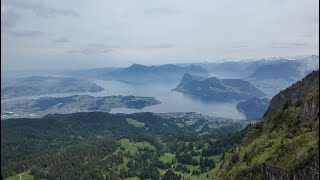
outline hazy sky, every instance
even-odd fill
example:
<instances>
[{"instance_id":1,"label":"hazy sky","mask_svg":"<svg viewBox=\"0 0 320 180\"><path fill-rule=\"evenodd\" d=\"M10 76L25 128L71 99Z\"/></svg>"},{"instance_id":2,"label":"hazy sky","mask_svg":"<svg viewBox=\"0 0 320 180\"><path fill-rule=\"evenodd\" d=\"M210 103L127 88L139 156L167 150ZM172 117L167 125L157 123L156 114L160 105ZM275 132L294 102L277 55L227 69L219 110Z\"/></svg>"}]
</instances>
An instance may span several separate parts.
<instances>
[{"instance_id":1,"label":"hazy sky","mask_svg":"<svg viewBox=\"0 0 320 180\"><path fill-rule=\"evenodd\" d=\"M12 69L87 68L111 66L124 66L132 63L155 64L205 61L215 61L223 59L236 59L303 55L310 54L318 54L319 46L319 0L196 0L105 0L1 0L1 57L2 69Z\"/></svg>"}]
</instances>

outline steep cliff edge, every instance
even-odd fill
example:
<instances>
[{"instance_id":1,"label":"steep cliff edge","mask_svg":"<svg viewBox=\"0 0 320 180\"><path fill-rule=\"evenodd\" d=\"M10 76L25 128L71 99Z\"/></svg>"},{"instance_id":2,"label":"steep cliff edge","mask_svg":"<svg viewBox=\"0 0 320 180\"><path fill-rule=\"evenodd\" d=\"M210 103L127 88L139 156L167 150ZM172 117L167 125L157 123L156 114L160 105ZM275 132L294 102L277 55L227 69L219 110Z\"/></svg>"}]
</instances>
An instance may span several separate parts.
<instances>
[{"instance_id":1,"label":"steep cliff edge","mask_svg":"<svg viewBox=\"0 0 320 180\"><path fill-rule=\"evenodd\" d=\"M278 94L272 98L270 105L262 121L250 127L243 141L239 146L235 147L225 155L225 159L218 173L218 179L268 179L272 180L301 179L319 179L319 71L314 71L304 78Z\"/></svg>"}]
</instances>

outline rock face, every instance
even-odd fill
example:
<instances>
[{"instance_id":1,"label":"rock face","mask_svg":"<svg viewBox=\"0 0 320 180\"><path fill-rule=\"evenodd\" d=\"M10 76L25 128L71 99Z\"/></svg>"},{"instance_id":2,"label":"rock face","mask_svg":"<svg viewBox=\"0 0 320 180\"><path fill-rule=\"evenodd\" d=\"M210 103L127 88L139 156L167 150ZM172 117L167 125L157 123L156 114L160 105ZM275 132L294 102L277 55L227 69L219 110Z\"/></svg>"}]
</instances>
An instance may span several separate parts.
<instances>
[{"instance_id":1,"label":"rock face","mask_svg":"<svg viewBox=\"0 0 320 180\"><path fill-rule=\"evenodd\" d=\"M198 97L204 100L215 101L233 101L244 100L255 97L261 97L265 95L264 93L246 81L238 79L220 79L215 77L205 78L201 77L193 76L189 74L185 74L176 88L172 90Z\"/></svg>"},{"instance_id":2,"label":"rock face","mask_svg":"<svg viewBox=\"0 0 320 180\"><path fill-rule=\"evenodd\" d=\"M227 153L224 161L218 173L218 179L248 179L253 180L257 179L276 180L307 179L314 180L319 179L319 71L314 71L304 78L278 94L271 100L270 105L262 121L249 127L244 139L242 143Z\"/></svg>"}]
</instances>

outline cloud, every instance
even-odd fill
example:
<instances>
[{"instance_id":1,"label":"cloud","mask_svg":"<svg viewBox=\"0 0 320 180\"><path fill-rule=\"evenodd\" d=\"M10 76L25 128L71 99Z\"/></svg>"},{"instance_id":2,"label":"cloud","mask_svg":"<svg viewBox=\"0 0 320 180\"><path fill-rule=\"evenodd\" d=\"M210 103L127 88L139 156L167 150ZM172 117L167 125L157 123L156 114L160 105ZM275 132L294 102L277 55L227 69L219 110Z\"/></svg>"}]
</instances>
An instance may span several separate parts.
<instances>
[{"instance_id":1,"label":"cloud","mask_svg":"<svg viewBox=\"0 0 320 180\"><path fill-rule=\"evenodd\" d=\"M175 45L171 44L167 43L169 44L158 44L145 46L144 48L157 49L163 49L175 47L173 46Z\"/></svg>"},{"instance_id":2,"label":"cloud","mask_svg":"<svg viewBox=\"0 0 320 180\"><path fill-rule=\"evenodd\" d=\"M231 48L237 49L248 48L250 46L246 45L237 45L239 46L234 46Z\"/></svg>"},{"instance_id":3,"label":"cloud","mask_svg":"<svg viewBox=\"0 0 320 180\"><path fill-rule=\"evenodd\" d=\"M7 32L7 33L16 37L35 37L42 36L44 33L40 31L32 30L18 30L20 31L14 30L6 30L3 32Z\"/></svg>"},{"instance_id":4,"label":"cloud","mask_svg":"<svg viewBox=\"0 0 320 180\"><path fill-rule=\"evenodd\" d=\"M87 54L85 55L94 54L107 53L111 51L114 47L109 46L105 44L91 43L93 44L89 44L84 48L79 50L75 50L67 51L68 53L75 54L73 53L80 54Z\"/></svg>"},{"instance_id":5,"label":"cloud","mask_svg":"<svg viewBox=\"0 0 320 180\"><path fill-rule=\"evenodd\" d=\"M27 0L29 1L23 0L4 0L3 3L1 3L3 6L8 7L13 9L24 10L29 10L35 13L35 15L46 18L59 15L66 16L78 16L79 14L75 11L71 9L56 8L46 7L43 2L44 1L36 0Z\"/></svg>"},{"instance_id":6,"label":"cloud","mask_svg":"<svg viewBox=\"0 0 320 180\"><path fill-rule=\"evenodd\" d=\"M46 8L42 8L38 9L34 9L35 14L41 17L49 18L50 17L58 15L67 16L79 16L79 14L73 10L69 9L62 9Z\"/></svg>"},{"instance_id":7,"label":"cloud","mask_svg":"<svg viewBox=\"0 0 320 180\"><path fill-rule=\"evenodd\" d=\"M236 46L231 46L228 51L230 53L237 53L243 51L249 51L247 50L251 47L247 45L234 45Z\"/></svg>"},{"instance_id":8,"label":"cloud","mask_svg":"<svg viewBox=\"0 0 320 180\"><path fill-rule=\"evenodd\" d=\"M295 47L306 46L309 44L305 43L274 43L276 44L271 44L270 47L273 48L290 48Z\"/></svg>"},{"instance_id":9,"label":"cloud","mask_svg":"<svg viewBox=\"0 0 320 180\"><path fill-rule=\"evenodd\" d=\"M7 30L2 36L2 43L7 45L2 49L5 54L2 59L8 62L9 69L15 60L21 67L30 63L24 59L33 59L42 56L40 61L56 64L55 59L61 59L70 60L64 66L74 67L73 62L79 64L87 64L88 56L92 64L102 65L113 60L115 65L126 64L131 58L137 63L150 64L188 62L205 59L209 61L219 61L223 59L237 59L260 58L272 56L288 56L310 54L319 54L319 20L319 8L315 5L316 1L286 0L279 1L269 0L262 1L248 0L244 2L228 1L218 1L206 0L195 3L190 1L179 0L175 1L170 0L156 1L145 0L115 1L82 1L72 0L68 1L36 0L2 0L1 15L2 25L6 26ZM88 44L94 42L118 46L112 47L106 45Z\"/></svg>"},{"instance_id":10,"label":"cloud","mask_svg":"<svg viewBox=\"0 0 320 180\"><path fill-rule=\"evenodd\" d=\"M45 33L37 30L32 30L16 29L17 22L24 17L22 10L28 10L32 12L37 16L47 18L60 15L63 16L78 16L78 13L73 10L69 9L65 9L57 8L46 7L43 3L43 1L35 0L27 0L29 1L21 0L2 0L1 3L1 32L17 37L36 37L41 36Z\"/></svg>"},{"instance_id":11,"label":"cloud","mask_svg":"<svg viewBox=\"0 0 320 180\"><path fill-rule=\"evenodd\" d=\"M67 38L64 37L60 37L52 41L55 43L66 43L71 41Z\"/></svg>"},{"instance_id":12,"label":"cloud","mask_svg":"<svg viewBox=\"0 0 320 180\"><path fill-rule=\"evenodd\" d=\"M153 8L146 10L145 13L148 14L161 15L166 14L170 15L168 14L175 14L179 13L178 11L166 8Z\"/></svg>"},{"instance_id":13,"label":"cloud","mask_svg":"<svg viewBox=\"0 0 320 180\"><path fill-rule=\"evenodd\" d=\"M8 34L12 36L19 37L34 37L43 35L44 33L40 31L34 30L19 30L15 29L17 22L21 17L21 16L14 11L13 10L9 10L1 9L1 32L4 33Z\"/></svg>"},{"instance_id":14,"label":"cloud","mask_svg":"<svg viewBox=\"0 0 320 180\"><path fill-rule=\"evenodd\" d=\"M2 28L0 29L5 28L11 28L15 27L17 22L20 18L20 15L19 15L13 11L12 10L8 10L2 9L1 12L1 26Z\"/></svg>"}]
</instances>

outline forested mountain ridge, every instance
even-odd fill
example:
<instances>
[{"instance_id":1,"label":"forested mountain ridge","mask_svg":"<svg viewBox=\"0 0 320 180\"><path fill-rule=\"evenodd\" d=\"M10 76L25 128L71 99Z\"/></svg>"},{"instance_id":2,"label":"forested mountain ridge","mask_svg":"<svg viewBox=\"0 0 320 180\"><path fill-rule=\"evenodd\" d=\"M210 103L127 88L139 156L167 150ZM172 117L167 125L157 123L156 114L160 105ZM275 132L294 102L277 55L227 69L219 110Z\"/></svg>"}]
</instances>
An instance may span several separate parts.
<instances>
[{"instance_id":1,"label":"forested mountain ridge","mask_svg":"<svg viewBox=\"0 0 320 180\"><path fill-rule=\"evenodd\" d=\"M184 74L184 75L180 82L174 90L175 91L181 92L201 98L205 100L218 101L226 101L243 100L255 97L261 97L265 95L264 93L246 81L238 79L220 79L215 77L205 78L201 77L193 76L189 74Z\"/></svg>"},{"instance_id":2,"label":"forested mountain ridge","mask_svg":"<svg viewBox=\"0 0 320 180\"><path fill-rule=\"evenodd\" d=\"M130 178L141 179L156 179L178 177L188 177L188 179L208 179L214 175L218 169L221 162L224 151L235 144L240 142L244 132L239 132L248 122L234 122L226 119L208 120L201 118L187 118L171 117L164 118L157 114L151 113L121 114L112 114L100 112L84 112L80 113L48 115L42 118L34 119L25 118L1 120L1 170L3 179L22 173L31 175L36 179L122 179Z\"/></svg>"},{"instance_id":3,"label":"forested mountain ridge","mask_svg":"<svg viewBox=\"0 0 320 180\"><path fill-rule=\"evenodd\" d=\"M241 145L234 147L230 152L226 153L225 159L218 173L218 179L319 179L319 86L319 71L314 71L303 79L278 94L271 100L270 105L262 121L251 127L247 132L243 140Z\"/></svg>"},{"instance_id":4,"label":"forested mountain ridge","mask_svg":"<svg viewBox=\"0 0 320 180\"><path fill-rule=\"evenodd\" d=\"M237 105L237 109L243 112L248 120L258 120L262 118L266 111L269 105L269 102L270 100L266 98L252 98L241 102Z\"/></svg>"}]
</instances>

